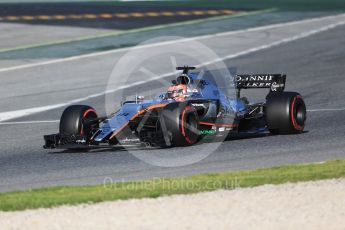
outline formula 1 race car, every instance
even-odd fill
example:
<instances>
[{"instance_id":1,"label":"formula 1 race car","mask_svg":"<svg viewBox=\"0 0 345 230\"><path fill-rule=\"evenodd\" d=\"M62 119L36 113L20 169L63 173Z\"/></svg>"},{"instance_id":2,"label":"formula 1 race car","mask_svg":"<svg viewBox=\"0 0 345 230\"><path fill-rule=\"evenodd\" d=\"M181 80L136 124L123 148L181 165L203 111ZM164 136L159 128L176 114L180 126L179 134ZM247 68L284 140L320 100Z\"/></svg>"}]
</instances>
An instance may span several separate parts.
<instances>
[{"instance_id":1,"label":"formula 1 race car","mask_svg":"<svg viewBox=\"0 0 345 230\"><path fill-rule=\"evenodd\" d=\"M195 144L204 138L228 136L229 134L261 132L276 134L290 134L301 133L304 129L306 118L306 106L300 94L295 92L284 92L286 75L276 74L244 75L235 75L233 83L236 95L231 99L213 82L204 78L199 78L198 73L190 73L195 67L176 67L183 71L172 84L167 91L161 94L154 100L144 100L142 96L137 96L134 101L125 101L119 110L108 117L98 117L96 111L92 107L84 105L72 105L66 108L61 117L58 134L44 135L45 144L43 148L83 149L105 147L111 147L117 145L131 145L164 147L181 146L189 146ZM256 103L250 103L247 98L241 97L241 90L251 88L270 88L264 102Z\"/></svg>"}]
</instances>

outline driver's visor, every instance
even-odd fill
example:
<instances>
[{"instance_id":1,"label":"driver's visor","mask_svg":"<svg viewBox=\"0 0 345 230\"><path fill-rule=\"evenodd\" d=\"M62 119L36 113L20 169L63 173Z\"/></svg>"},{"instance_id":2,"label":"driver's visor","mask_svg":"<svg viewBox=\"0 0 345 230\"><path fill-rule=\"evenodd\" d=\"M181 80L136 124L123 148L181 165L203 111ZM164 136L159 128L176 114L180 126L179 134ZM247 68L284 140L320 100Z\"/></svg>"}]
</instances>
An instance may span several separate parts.
<instances>
[{"instance_id":1,"label":"driver's visor","mask_svg":"<svg viewBox=\"0 0 345 230\"><path fill-rule=\"evenodd\" d=\"M179 90L168 91L167 94L168 98L173 98L178 97L182 95L183 95L184 91L183 89L179 89Z\"/></svg>"}]
</instances>

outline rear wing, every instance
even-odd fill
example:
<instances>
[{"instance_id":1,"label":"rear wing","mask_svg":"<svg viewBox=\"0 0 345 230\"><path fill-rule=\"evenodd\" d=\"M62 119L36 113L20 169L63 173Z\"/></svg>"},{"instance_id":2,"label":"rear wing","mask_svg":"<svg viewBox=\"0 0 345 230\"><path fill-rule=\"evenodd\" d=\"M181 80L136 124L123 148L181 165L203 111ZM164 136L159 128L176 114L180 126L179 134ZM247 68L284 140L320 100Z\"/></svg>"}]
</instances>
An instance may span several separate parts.
<instances>
[{"instance_id":1,"label":"rear wing","mask_svg":"<svg viewBox=\"0 0 345 230\"><path fill-rule=\"evenodd\" d=\"M236 75L234 79L234 85L238 92L238 96L240 96L240 90L243 89L250 89L265 88L269 88L271 93L272 92L281 92L285 90L286 75L278 74L256 74L252 75Z\"/></svg>"}]
</instances>

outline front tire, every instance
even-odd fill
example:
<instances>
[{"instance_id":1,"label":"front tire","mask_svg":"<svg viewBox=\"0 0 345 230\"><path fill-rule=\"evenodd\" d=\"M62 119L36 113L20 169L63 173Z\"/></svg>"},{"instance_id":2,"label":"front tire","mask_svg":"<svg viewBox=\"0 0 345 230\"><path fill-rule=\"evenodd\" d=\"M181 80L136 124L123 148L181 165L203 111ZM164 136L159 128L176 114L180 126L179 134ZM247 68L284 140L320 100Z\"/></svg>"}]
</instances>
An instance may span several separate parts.
<instances>
[{"instance_id":1,"label":"front tire","mask_svg":"<svg viewBox=\"0 0 345 230\"><path fill-rule=\"evenodd\" d=\"M269 130L272 134L292 134L299 133L303 132L305 126L306 116L306 108L305 103L301 95L295 92L281 92L279 93L273 93L268 96L266 104L265 112L267 125Z\"/></svg>"},{"instance_id":2,"label":"front tire","mask_svg":"<svg viewBox=\"0 0 345 230\"><path fill-rule=\"evenodd\" d=\"M64 135L83 135L87 137L88 138L92 137L91 136L92 127L83 123L83 119L92 118L97 118L97 114L95 110L92 107L84 105L74 105L67 107L64 111L60 119L59 132Z\"/></svg>"},{"instance_id":3,"label":"front tire","mask_svg":"<svg viewBox=\"0 0 345 230\"><path fill-rule=\"evenodd\" d=\"M162 114L162 120L165 124L160 126L165 127L165 130L161 130L166 133L163 135L168 135L171 139L171 146L180 147L185 146L189 146L197 143L200 138L199 125L199 118L196 109L192 106L187 104L181 103L175 103L169 105L163 109Z\"/></svg>"}]
</instances>

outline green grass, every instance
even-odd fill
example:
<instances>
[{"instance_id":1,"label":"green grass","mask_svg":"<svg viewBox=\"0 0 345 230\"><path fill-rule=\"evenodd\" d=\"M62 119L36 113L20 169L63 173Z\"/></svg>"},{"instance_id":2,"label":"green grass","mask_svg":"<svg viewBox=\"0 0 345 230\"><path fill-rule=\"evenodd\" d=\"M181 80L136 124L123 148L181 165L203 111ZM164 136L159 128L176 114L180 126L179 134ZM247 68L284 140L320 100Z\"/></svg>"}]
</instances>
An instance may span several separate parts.
<instances>
[{"instance_id":1,"label":"green grass","mask_svg":"<svg viewBox=\"0 0 345 230\"><path fill-rule=\"evenodd\" d=\"M52 207L62 205L74 205L84 203L91 203L124 199L151 197L156 197L175 194L186 194L223 189L229 189L251 187L267 184L279 184L289 182L309 181L316 180L345 177L345 160L336 160L323 163L314 164L293 165L235 172L213 173L177 178L166 178L143 181L131 182L107 183L95 186L74 186L46 188L23 191L4 193L0 193L0 210L7 211Z\"/></svg>"}]
</instances>

